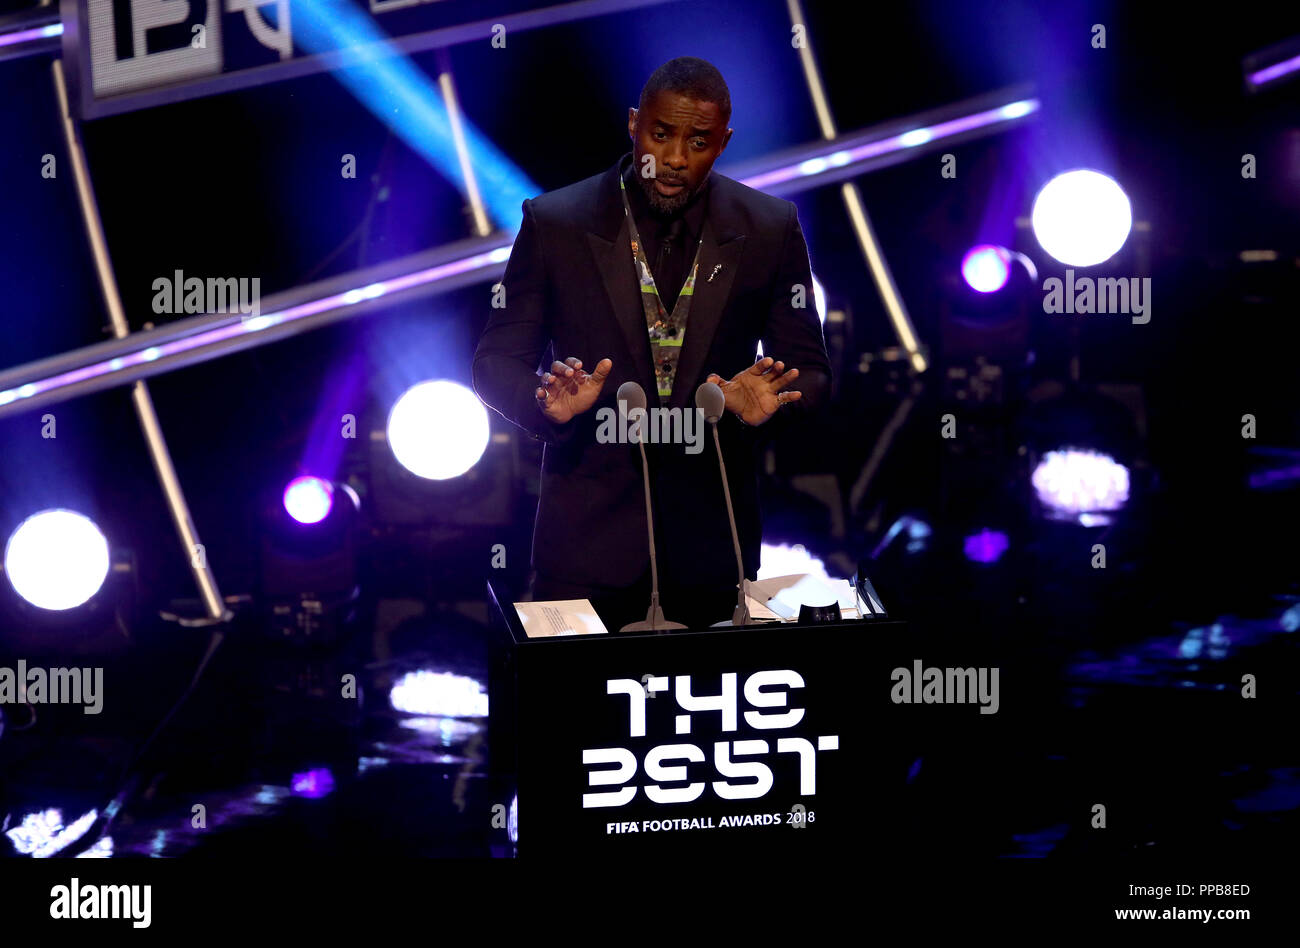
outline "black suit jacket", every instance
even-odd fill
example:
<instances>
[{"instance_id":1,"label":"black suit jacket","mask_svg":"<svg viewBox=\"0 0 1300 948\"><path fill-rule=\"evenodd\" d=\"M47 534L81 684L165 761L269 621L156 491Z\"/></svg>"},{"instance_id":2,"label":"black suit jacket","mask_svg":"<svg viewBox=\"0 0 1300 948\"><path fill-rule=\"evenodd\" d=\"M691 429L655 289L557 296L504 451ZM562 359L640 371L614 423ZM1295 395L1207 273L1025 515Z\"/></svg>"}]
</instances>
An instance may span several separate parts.
<instances>
[{"instance_id":1,"label":"black suit jacket","mask_svg":"<svg viewBox=\"0 0 1300 948\"><path fill-rule=\"evenodd\" d=\"M506 305L492 310L474 356L472 383L485 404L545 443L531 561L539 574L563 582L624 588L636 581L648 564L647 530L639 451L634 444L600 444L595 437L601 408L617 409L615 394L625 380L640 383L651 407L658 405L647 329L617 180L628 153L608 171L523 203L523 219L503 279ZM830 367L815 306L807 250L794 205L712 171L695 290L672 395L665 405L694 411L694 393L710 372L728 378L754 363L760 339L765 354L800 369L801 400L782 407L766 424L750 428L726 412L718 425L747 577L757 575L761 535L757 463L759 442L823 405L830 391ZM647 444L660 580L734 587L737 573L712 433L705 424L701 452L689 455L684 444ZM593 408L560 426L544 416L535 398L539 370L570 356L578 357L588 372L607 356L614 366ZM803 285L805 307L795 308L795 284Z\"/></svg>"}]
</instances>

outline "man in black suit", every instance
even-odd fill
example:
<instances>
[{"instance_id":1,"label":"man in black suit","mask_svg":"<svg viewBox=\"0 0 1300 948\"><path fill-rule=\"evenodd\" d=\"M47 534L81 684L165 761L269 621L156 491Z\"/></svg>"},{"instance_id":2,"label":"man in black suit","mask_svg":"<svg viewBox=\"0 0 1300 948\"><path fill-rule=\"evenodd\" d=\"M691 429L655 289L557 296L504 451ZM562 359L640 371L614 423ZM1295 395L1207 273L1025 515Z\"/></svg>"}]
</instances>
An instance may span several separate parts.
<instances>
[{"instance_id":1,"label":"man in black suit","mask_svg":"<svg viewBox=\"0 0 1300 948\"><path fill-rule=\"evenodd\" d=\"M532 549L532 599L588 598L611 630L645 617L651 588L640 452L634 443L613 443L601 433L601 419L618 410L614 394L625 380L640 382L650 407L695 412L694 391L707 380L723 388L727 410L717 425L740 537L745 577L756 578L761 537L756 458L761 438L824 404L830 389L830 368L815 304L807 250L794 205L709 172L731 138L729 92L718 70L704 60L682 56L653 73L627 119L634 150L601 174L523 203L523 221L503 277L504 305L492 310L473 360L473 386L486 404L545 444ZM651 443L646 446L652 488L661 603L665 618L695 627L729 618L737 601L737 571L716 454L711 444ZM765 357L755 362L760 339Z\"/></svg>"}]
</instances>

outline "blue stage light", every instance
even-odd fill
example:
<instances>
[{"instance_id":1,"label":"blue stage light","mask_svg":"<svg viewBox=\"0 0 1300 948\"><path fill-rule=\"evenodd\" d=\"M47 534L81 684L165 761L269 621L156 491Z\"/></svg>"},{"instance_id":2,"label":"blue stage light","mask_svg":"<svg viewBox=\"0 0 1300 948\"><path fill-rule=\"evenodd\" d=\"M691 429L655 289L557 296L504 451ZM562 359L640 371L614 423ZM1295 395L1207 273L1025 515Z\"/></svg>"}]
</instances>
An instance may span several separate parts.
<instances>
[{"instance_id":1,"label":"blue stage light","mask_svg":"<svg viewBox=\"0 0 1300 948\"><path fill-rule=\"evenodd\" d=\"M324 54L341 48L369 54L358 63L335 70L334 75L362 103L450 181L465 189L463 172L453 139L452 125L443 97L433 81L403 55L395 55L386 35L362 8L344 0L318 0L294 5L293 31L295 44L312 53ZM522 201L537 195L541 190L462 115L461 122L470 158L483 200L495 221L506 231L516 232L522 224Z\"/></svg>"}]
</instances>

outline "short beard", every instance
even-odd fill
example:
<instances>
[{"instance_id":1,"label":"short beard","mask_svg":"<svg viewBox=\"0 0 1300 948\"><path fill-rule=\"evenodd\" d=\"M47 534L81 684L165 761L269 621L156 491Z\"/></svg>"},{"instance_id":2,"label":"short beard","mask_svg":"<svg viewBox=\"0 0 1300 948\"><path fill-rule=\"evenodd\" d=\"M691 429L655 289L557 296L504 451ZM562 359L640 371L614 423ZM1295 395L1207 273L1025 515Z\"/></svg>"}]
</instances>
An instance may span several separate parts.
<instances>
[{"instance_id":1,"label":"short beard","mask_svg":"<svg viewBox=\"0 0 1300 948\"><path fill-rule=\"evenodd\" d=\"M655 214L662 217L670 217L681 211L690 200L694 192L684 185L678 194L671 196L666 196L659 193L655 186L655 178L646 178L639 175L637 177L645 194L651 210Z\"/></svg>"}]
</instances>

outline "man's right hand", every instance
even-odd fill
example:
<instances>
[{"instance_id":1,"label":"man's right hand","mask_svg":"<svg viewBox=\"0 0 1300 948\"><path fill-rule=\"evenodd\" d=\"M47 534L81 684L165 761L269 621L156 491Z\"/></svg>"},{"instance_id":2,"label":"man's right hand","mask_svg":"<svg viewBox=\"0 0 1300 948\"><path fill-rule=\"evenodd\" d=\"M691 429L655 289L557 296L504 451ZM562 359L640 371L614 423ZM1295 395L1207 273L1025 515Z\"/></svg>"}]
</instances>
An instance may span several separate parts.
<instances>
[{"instance_id":1,"label":"man's right hand","mask_svg":"<svg viewBox=\"0 0 1300 948\"><path fill-rule=\"evenodd\" d=\"M550 371L541 375L541 385L535 390L535 396L543 413L554 422L562 424L591 407L599 396L604 383L612 369L612 361L606 357L598 363L593 373L583 372L581 361L572 356L562 362L555 360Z\"/></svg>"}]
</instances>

